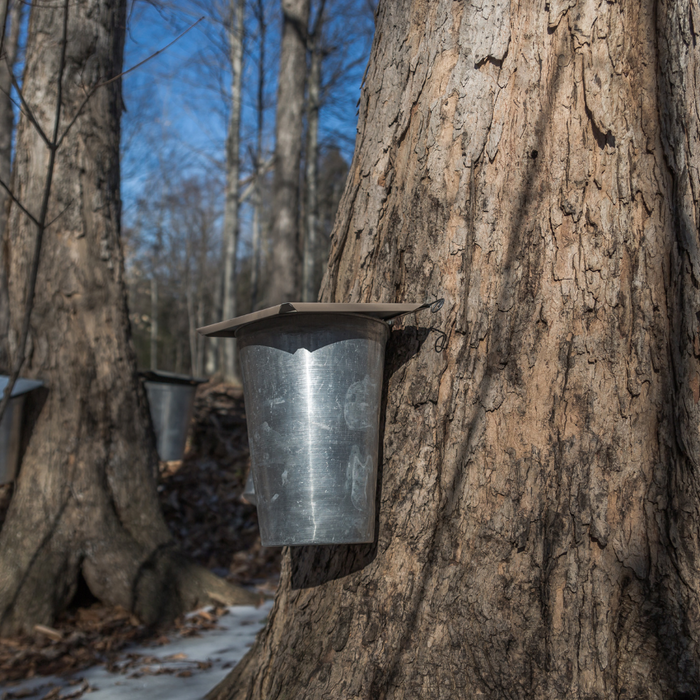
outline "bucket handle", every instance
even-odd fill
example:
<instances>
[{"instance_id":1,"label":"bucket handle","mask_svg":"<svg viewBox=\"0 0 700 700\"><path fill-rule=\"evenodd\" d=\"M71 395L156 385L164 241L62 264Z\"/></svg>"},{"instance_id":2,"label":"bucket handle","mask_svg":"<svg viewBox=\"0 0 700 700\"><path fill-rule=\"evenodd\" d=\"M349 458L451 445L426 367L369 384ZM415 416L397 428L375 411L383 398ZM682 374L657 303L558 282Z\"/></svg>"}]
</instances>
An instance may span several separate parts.
<instances>
[{"instance_id":1,"label":"bucket handle","mask_svg":"<svg viewBox=\"0 0 700 700\"><path fill-rule=\"evenodd\" d=\"M433 326L428 329L428 332L435 332L439 336L435 339L434 348L436 353L442 353L447 344L448 338L447 334L443 331ZM434 314L441 310L444 304L444 298L439 298L434 301L425 303L413 313L429 308L431 313Z\"/></svg>"}]
</instances>

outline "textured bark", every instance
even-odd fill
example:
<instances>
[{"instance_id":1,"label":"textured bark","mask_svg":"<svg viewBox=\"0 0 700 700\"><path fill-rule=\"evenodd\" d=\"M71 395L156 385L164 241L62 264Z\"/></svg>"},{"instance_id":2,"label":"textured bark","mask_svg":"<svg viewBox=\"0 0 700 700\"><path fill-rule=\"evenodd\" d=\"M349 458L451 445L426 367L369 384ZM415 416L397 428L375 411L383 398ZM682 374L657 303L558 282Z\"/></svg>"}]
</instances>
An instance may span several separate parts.
<instances>
[{"instance_id":1,"label":"textured bark","mask_svg":"<svg viewBox=\"0 0 700 700\"><path fill-rule=\"evenodd\" d=\"M12 102L10 98L11 78L8 65L14 69L18 53L19 35L22 18L23 2L16 0L8 7L7 0L0 0L0 19L7 17L2 52L0 56L0 180L7 185L11 185L12 141L14 118ZM9 196L4 188L0 187L0 371L10 372L7 341L9 326L9 308L8 275L9 261L7 260L5 236Z\"/></svg>"},{"instance_id":2,"label":"textured bark","mask_svg":"<svg viewBox=\"0 0 700 700\"><path fill-rule=\"evenodd\" d=\"M119 120L122 107L120 81L116 81L96 92L57 153L48 220L56 219L44 238L24 375L43 379L47 390L33 398L33 429L27 445L16 489L0 535L0 636L49 622L71 600L81 573L92 592L101 600L129 608L148 624L164 621L197 603L225 599L251 600L249 593L233 594L228 585L209 572L185 561L175 550L159 509L154 476L157 460L144 394L138 383L135 358L130 339L119 228ZM121 70L126 2L83 0L70 4L64 88L64 124L70 122L89 87L115 76ZM54 119L63 11L41 4L31 6L23 95L46 132ZM9 221L11 348L14 356L22 320L25 283L37 228L13 205ZM31 212L40 202L49 152L37 132L23 116L18 129L14 177L15 193Z\"/></svg>"},{"instance_id":3,"label":"textured bark","mask_svg":"<svg viewBox=\"0 0 700 700\"><path fill-rule=\"evenodd\" d=\"M271 261L265 293L267 303L271 305L296 299L300 292L301 260L299 245L299 189L306 68L306 39L309 14L310 0L282 0L283 24L277 99L276 120L275 167L273 186L272 219L271 234L272 242Z\"/></svg>"},{"instance_id":4,"label":"textured bark","mask_svg":"<svg viewBox=\"0 0 700 700\"><path fill-rule=\"evenodd\" d=\"M236 317L236 258L239 230L240 123L241 117L244 0L230 0L231 4L230 10L229 45L232 75L231 94L231 105L226 146L227 165L223 240L224 250L224 275L222 311L224 320ZM222 355L221 370L226 379L233 380L238 375L234 342L220 343L220 351Z\"/></svg>"},{"instance_id":5,"label":"textured bark","mask_svg":"<svg viewBox=\"0 0 700 700\"><path fill-rule=\"evenodd\" d=\"M397 0L380 4L374 46L363 91L355 157L336 224L322 298L328 301L406 301L446 297L440 316L411 318L393 330L388 350L377 541L371 546L296 548L285 552L281 585L269 623L248 655L209 698L510 698L560 700L564 698L700 698L699 502L700 488L700 260L698 256L700 16L698 0L577 0L462 3ZM450 334L445 352L437 355L425 328L436 323Z\"/></svg>"}]
</instances>

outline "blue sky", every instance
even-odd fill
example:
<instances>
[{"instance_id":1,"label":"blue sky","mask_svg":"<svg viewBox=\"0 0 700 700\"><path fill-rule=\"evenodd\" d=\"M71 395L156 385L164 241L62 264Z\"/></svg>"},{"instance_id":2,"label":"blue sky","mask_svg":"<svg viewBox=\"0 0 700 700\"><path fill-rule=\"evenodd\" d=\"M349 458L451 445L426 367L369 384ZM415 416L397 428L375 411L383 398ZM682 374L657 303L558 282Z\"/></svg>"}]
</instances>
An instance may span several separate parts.
<instances>
[{"instance_id":1,"label":"blue sky","mask_svg":"<svg viewBox=\"0 0 700 700\"><path fill-rule=\"evenodd\" d=\"M122 193L125 221L129 220L135 199L155 187L167 187L164 178L196 173L219 180L223 172L230 72L225 55L225 37L222 26L206 17L169 49L124 78L124 96L127 112L123 115L122 132ZM327 4L329 18L328 44L334 47L331 61L355 64L334 87L332 98L321 110L320 135L322 144L339 146L347 162L352 158L360 85L371 41L372 23L366 0L329 0ZM161 9L139 0L130 11L124 66L128 69L167 44L204 14L195 0L180 2L177 10ZM268 1L268 40L266 44L266 79L265 148L271 152L274 147L274 108L280 27L279 1ZM255 106L258 53L253 26L248 28L244 74L242 153L244 173L254 144ZM347 31L351 20L357 27L356 31ZM204 9L210 9L215 3L208 2Z\"/></svg>"}]
</instances>

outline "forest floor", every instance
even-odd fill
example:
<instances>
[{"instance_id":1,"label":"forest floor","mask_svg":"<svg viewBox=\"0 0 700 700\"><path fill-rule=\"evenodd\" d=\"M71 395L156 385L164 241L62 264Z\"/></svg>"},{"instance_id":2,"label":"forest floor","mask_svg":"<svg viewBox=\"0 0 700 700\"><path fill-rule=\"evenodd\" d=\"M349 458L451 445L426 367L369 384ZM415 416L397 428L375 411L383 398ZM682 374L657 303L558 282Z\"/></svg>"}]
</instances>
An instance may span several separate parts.
<instances>
[{"instance_id":1,"label":"forest floor","mask_svg":"<svg viewBox=\"0 0 700 700\"><path fill-rule=\"evenodd\" d=\"M83 583L72 605L48 628L37 627L32 635L0 640L0 699L35 697L44 700L81 697L84 693L95 691L94 677L101 688L111 673L113 677L110 687L123 686L124 693L133 693L135 679L167 675L188 692L195 692L196 680L181 680L204 674L211 688L228 667L239 660L254 637L271 604L267 603L261 608L207 608L179 619L169 628L155 631L145 627L125 609L107 607L93 598ZM161 463L158 489L163 513L176 541L187 555L228 580L261 593L261 601L274 595L279 575L281 548L261 548L258 530L256 509L241 498L250 462L242 390L229 384L210 384L199 386L186 456L181 462ZM3 521L11 496L11 486L0 487L0 525ZM176 696L163 685L164 699ZM99 665L99 673L83 671ZM43 683L44 676L50 676L55 682Z\"/></svg>"}]
</instances>

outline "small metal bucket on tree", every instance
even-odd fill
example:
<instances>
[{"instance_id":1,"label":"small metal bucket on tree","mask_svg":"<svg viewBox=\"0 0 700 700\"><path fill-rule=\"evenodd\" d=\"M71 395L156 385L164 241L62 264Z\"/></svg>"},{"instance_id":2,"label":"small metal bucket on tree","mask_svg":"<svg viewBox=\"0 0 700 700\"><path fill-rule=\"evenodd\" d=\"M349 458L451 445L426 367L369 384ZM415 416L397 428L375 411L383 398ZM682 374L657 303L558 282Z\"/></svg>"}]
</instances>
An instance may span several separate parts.
<instances>
[{"instance_id":1,"label":"small metal bucket on tree","mask_svg":"<svg viewBox=\"0 0 700 700\"><path fill-rule=\"evenodd\" d=\"M188 432L193 412L196 386L207 380L166 372L150 370L141 372L149 403L150 413L156 438L158 455L161 461L170 461L181 460L184 454Z\"/></svg>"},{"instance_id":2,"label":"small metal bucket on tree","mask_svg":"<svg viewBox=\"0 0 700 700\"><path fill-rule=\"evenodd\" d=\"M420 304L344 304L288 303L200 329L202 335L238 338L253 476L262 546L341 544L370 542L374 540L375 506L380 416L385 345L390 333L386 320L425 307Z\"/></svg>"}]
</instances>

